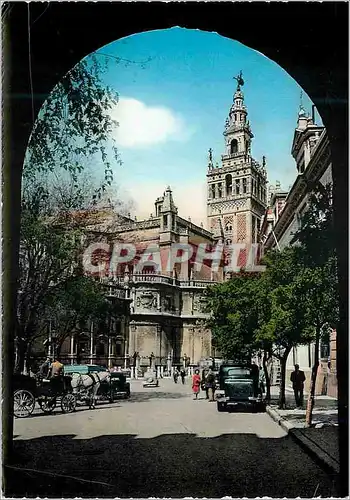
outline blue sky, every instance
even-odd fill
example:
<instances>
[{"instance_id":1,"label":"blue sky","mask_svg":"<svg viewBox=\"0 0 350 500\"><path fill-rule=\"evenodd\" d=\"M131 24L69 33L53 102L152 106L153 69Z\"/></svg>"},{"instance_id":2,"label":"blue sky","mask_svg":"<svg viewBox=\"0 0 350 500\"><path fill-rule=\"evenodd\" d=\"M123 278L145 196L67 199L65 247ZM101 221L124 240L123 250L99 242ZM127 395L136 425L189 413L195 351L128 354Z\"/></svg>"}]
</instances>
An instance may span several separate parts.
<instances>
[{"instance_id":1,"label":"blue sky","mask_svg":"<svg viewBox=\"0 0 350 500\"><path fill-rule=\"evenodd\" d=\"M261 54L239 43L214 33L177 28L138 34L119 40L101 48L98 52L112 55L136 62L128 64L121 62L117 64L111 57L108 71L104 76L105 82L118 92L121 99L114 113L121 125L116 133L123 166L115 166L115 183L136 202L136 216L147 217L152 212L154 199L170 185L181 216L206 224L205 186L208 149L213 148L214 161L220 161L220 156L224 151L223 129L236 86L233 77L242 69L245 84L242 88L254 137L252 145L252 156L259 161L266 155L269 182L273 184L278 179L286 190L294 181L296 176L295 164L290 151L299 108L301 88L281 67ZM306 110L311 112L311 101L303 92L303 103ZM138 62L150 59L143 68ZM317 116L317 121L320 125L322 120Z\"/></svg>"}]
</instances>

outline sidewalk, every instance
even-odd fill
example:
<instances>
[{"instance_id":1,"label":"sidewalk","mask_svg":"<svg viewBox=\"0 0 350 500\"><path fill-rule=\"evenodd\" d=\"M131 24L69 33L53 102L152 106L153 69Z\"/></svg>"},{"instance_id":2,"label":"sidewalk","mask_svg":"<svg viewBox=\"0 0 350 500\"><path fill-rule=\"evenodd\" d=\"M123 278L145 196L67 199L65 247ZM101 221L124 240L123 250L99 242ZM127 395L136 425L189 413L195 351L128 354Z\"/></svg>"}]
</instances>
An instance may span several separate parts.
<instances>
[{"instance_id":1,"label":"sidewalk","mask_svg":"<svg viewBox=\"0 0 350 500\"><path fill-rule=\"evenodd\" d=\"M271 403L267 408L267 412L273 420L274 420L315 459L334 473L339 473L339 452L338 427L337 400L328 396L316 396L311 428L305 428L305 422L306 404L308 395L306 394L304 398L304 409L295 409L294 393L290 388L286 388L286 409L282 410L278 409L278 399L279 387L271 387Z\"/></svg>"}]
</instances>

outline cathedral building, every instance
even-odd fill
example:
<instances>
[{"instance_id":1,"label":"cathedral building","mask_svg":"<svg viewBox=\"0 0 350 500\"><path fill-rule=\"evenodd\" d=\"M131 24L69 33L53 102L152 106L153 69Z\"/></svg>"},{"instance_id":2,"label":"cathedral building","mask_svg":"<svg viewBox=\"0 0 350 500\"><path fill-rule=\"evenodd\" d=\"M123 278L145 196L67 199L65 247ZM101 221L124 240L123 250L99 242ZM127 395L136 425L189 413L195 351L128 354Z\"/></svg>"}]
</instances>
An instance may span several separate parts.
<instances>
[{"instance_id":1,"label":"cathedral building","mask_svg":"<svg viewBox=\"0 0 350 500\"><path fill-rule=\"evenodd\" d=\"M155 202L153 212L148 219L140 221L118 215L111 207L103 207L100 224L95 222L90 229L97 241L102 241L106 244L134 244L137 248L137 255L128 263L119 263L111 269L109 258L104 271L100 274L101 285L105 287L107 296L115 305L115 319L107 325L89 325L85 334L81 336L72 335L66 342L61 351L63 361L71 363L97 363L109 366L114 364L144 371L151 363L161 372L168 371L171 366L197 366L204 360L214 355L211 343L211 333L206 326L207 314L203 297L205 288L226 278L223 268L224 261L220 261L218 268L214 268L209 261L198 262L196 252L200 246L210 249L220 240L227 244L240 243L247 247L253 243L257 243L261 220L266 208L266 192L267 178L264 157L261 166L251 155L252 132L249 123L242 89L243 81L241 75L237 79L237 86L224 131L225 147L222 157L221 166L214 167L212 153L210 149L207 176L208 197L207 202L208 230L180 216L170 186ZM162 264L171 254L174 243L190 246L193 251L192 257L169 267ZM153 246L159 250L160 259L151 258L142 260L142 253ZM245 257L243 249L241 263L243 267Z\"/></svg>"}]
</instances>

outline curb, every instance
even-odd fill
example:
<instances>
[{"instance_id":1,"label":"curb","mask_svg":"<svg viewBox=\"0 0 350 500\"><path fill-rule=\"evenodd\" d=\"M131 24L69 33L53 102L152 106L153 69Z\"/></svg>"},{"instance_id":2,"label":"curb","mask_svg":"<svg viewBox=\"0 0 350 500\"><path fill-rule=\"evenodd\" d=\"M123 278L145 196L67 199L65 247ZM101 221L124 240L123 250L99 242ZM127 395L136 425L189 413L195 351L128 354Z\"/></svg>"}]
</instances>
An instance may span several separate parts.
<instances>
[{"instance_id":1,"label":"curb","mask_svg":"<svg viewBox=\"0 0 350 500\"><path fill-rule=\"evenodd\" d=\"M282 427L285 432L289 433L291 429L295 428L292 424L282 417L280 415L277 411L268 406L266 408L266 413L277 423Z\"/></svg>"},{"instance_id":2,"label":"curb","mask_svg":"<svg viewBox=\"0 0 350 500\"><path fill-rule=\"evenodd\" d=\"M292 439L322 467L332 474L339 474L339 463L335 460L319 447L319 445L304 435L301 428L296 428L289 422L285 419L275 410L267 406L266 412L277 424L281 426L286 433L291 436Z\"/></svg>"},{"instance_id":3,"label":"curb","mask_svg":"<svg viewBox=\"0 0 350 500\"><path fill-rule=\"evenodd\" d=\"M329 455L316 443L312 440L307 437L302 433L302 429L295 429L291 429L290 435L293 439L296 442L317 462L318 462L320 466L324 468L328 473L338 475L340 471L339 463L335 460Z\"/></svg>"}]
</instances>

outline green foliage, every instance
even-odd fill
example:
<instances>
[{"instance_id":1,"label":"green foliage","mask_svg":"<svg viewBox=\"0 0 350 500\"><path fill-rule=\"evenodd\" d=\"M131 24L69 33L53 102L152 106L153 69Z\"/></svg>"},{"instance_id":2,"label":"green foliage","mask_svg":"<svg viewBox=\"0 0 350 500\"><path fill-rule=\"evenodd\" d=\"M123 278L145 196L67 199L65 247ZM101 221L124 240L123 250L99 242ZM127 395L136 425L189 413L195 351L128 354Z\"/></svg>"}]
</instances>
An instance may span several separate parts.
<instances>
[{"instance_id":1,"label":"green foliage","mask_svg":"<svg viewBox=\"0 0 350 500\"><path fill-rule=\"evenodd\" d=\"M308 343L312 338L313 332L306 320L306 313L303 301L300 300L298 284L299 274L304 267L301 257L302 249L298 247L287 247L281 251L270 251L263 260L267 270L262 274L261 285L265 293L265 313L260 315L260 322L256 334L256 340L269 344L274 347L274 355L282 358L285 352L289 352L291 348L299 344Z\"/></svg>"},{"instance_id":2,"label":"green foliage","mask_svg":"<svg viewBox=\"0 0 350 500\"><path fill-rule=\"evenodd\" d=\"M74 179L84 170L84 162L98 153L101 161L105 168L105 177L99 189L98 195L104 186L110 185L113 178L110 154L117 163L122 164L113 136L113 131L118 124L111 117L111 111L118 101L118 94L104 84L101 78L104 69L100 59L95 53L90 56L82 60L64 76L49 95L43 105L35 122L28 146L24 167L23 176L31 178L41 171L46 173L60 170L70 172Z\"/></svg>"},{"instance_id":3,"label":"green foliage","mask_svg":"<svg viewBox=\"0 0 350 500\"><path fill-rule=\"evenodd\" d=\"M211 314L208 324L212 331L213 339L217 347L226 358L239 360L249 358L256 349L254 338L254 332L257 326L258 320L258 310L252 302L259 278L255 275L238 275L228 281L214 286L207 289L206 295L207 303L207 309Z\"/></svg>"},{"instance_id":4,"label":"green foliage","mask_svg":"<svg viewBox=\"0 0 350 500\"><path fill-rule=\"evenodd\" d=\"M112 312L111 304L106 297L98 282L92 278L82 275L76 275L69 278L53 289L51 295L50 293L45 302L46 307L41 319L45 321L52 320L55 327L56 336L58 340L58 345L61 345L70 332L80 332L84 330L89 320L105 322Z\"/></svg>"},{"instance_id":5,"label":"green foliage","mask_svg":"<svg viewBox=\"0 0 350 500\"><path fill-rule=\"evenodd\" d=\"M325 187L319 182L312 193L309 194L307 210L303 214L300 221L300 227L294 236L291 243L297 243L303 248L303 258L304 262L307 267L316 267L324 265L329 257L334 256L335 252L334 242L335 238L333 220L332 189L332 185L328 183Z\"/></svg>"}]
</instances>

